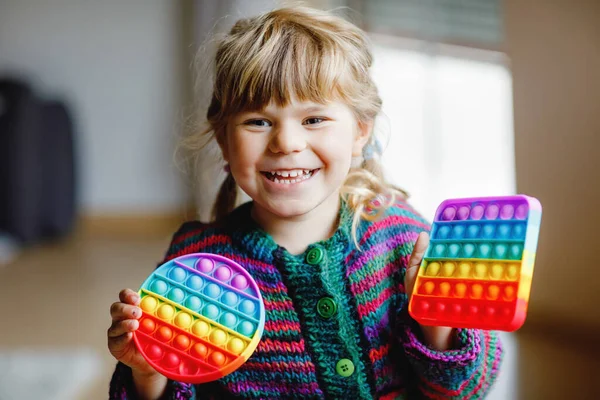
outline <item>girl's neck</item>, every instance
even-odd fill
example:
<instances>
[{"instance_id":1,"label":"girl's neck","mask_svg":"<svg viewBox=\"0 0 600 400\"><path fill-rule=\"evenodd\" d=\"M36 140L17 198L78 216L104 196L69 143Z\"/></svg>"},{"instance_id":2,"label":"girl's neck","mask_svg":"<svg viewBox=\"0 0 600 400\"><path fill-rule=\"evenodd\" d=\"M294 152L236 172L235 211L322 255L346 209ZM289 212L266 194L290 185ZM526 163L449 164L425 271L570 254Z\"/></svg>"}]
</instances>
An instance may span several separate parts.
<instances>
[{"instance_id":1,"label":"girl's neck","mask_svg":"<svg viewBox=\"0 0 600 400\"><path fill-rule=\"evenodd\" d=\"M306 214L291 218L282 218L263 209L254 202L251 212L252 217L274 240L279 245L285 248L290 254L300 254L304 252L310 244L327 239L333 235L337 228L339 211L341 204L339 193L335 192L315 208Z\"/></svg>"}]
</instances>

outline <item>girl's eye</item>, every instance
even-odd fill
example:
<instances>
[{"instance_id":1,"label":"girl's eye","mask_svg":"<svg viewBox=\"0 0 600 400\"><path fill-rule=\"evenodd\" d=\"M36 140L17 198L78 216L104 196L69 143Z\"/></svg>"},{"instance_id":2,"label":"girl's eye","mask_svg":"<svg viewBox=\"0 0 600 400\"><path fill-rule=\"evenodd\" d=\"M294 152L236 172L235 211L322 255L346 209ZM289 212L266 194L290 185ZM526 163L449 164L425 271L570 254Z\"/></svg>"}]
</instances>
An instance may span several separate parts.
<instances>
[{"instance_id":1,"label":"girl's eye","mask_svg":"<svg viewBox=\"0 0 600 400\"><path fill-rule=\"evenodd\" d=\"M261 127L266 127L270 126L270 122L266 120L258 119L254 120L251 120L246 122L247 125L249 125Z\"/></svg>"},{"instance_id":2,"label":"girl's eye","mask_svg":"<svg viewBox=\"0 0 600 400\"><path fill-rule=\"evenodd\" d=\"M305 123L310 124L317 124L324 121L326 119L318 117L317 117L313 117L305 120Z\"/></svg>"}]
</instances>

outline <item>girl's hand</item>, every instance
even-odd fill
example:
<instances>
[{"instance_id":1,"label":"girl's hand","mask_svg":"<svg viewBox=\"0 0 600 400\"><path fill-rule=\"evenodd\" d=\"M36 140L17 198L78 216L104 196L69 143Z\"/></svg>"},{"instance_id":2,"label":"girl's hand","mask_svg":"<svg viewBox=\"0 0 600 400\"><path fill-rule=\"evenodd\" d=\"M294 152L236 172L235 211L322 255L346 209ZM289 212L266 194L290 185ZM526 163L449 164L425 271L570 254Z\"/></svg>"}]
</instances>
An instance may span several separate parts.
<instances>
[{"instance_id":1,"label":"girl's hand","mask_svg":"<svg viewBox=\"0 0 600 400\"><path fill-rule=\"evenodd\" d=\"M131 289L124 289L119 294L120 302L113 303L110 308L110 312L112 319L112 324L107 333L108 339L108 347L111 354L118 360L132 368L133 374L145 375L149 376L159 374L143 357L133 342L133 332L138 329L139 325L138 319L142 316L142 311L138 306L140 299L139 295Z\"/></svg>"},{"instance_id":2,"label":"girl's hand","mask_svg":"<svg viewBox=\"0 0 600 400\"><path fill-rule=\"evenodd\" d=\"M405 289L410 302L416 280L418 270L429 243L429 235L425 232L421 232L418 237L412 253L409 260L405 276ZM427 326L419 324L424 336L427 345L433 349L441 351L451 349L453 344L453 328L449 327L431 326Z\"/></svg>"}]
</instances>

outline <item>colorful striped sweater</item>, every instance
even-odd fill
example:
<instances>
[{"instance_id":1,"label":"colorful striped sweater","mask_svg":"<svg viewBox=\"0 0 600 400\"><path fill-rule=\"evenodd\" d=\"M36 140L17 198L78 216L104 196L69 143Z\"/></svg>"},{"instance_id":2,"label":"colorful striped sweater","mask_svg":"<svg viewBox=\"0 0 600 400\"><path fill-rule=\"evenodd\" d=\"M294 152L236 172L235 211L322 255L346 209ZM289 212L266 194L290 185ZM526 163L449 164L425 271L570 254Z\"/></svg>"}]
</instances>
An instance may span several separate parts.
<instances>
[{"instance_id":1,"label":"colorful striped sweater","mask_svg":"<svg viewBox=\"0 0 600 400\"><path fill-rule=\"evenodd\" d=\"M358 226L359 250L355 247L351 234L352 214L345 204L341 206L339 227L329 239L310 245L304 254L292 255L279 245L250 218L251 202L240 206L220 222L209 224L186 222L174 236L165 261L188 253L201 252L216 253L232 259L247 269L257 282L265 302L266 316L263 336L255 352L241 368L216 382L195 386L169 380L166 399L222 399L233 398L254 399L277 398L310 399L408 399L412 398L455 399L482 399L496 378L503 352L497 334L490 331L456 329L455 349L444 351L431 350L423 343L418 325L408 316L406 295L403 281L407 262L419 232L429 229L429 225L407 203L399 202L387 210L384 217L374 222L364 221ZM135 395L130 368L118 362L110 387L110 399L134 399ZM335 302L337 310L333 317L323 318L316 308L318 300L327 296ZM341 359L351 360L355 371L349 376L341 376L335 369ZM317 247L325 257L316 266L306 261L307 253Z\"/></svg>"}]
</instances>

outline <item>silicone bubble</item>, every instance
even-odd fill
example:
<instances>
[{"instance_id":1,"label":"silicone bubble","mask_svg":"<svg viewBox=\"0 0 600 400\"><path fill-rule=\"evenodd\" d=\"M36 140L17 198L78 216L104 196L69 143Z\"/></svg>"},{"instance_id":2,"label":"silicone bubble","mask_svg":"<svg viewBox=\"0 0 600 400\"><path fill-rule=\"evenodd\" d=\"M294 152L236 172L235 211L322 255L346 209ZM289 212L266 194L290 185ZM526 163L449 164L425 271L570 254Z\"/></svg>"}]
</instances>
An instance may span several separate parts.
<instances>
[{"instance_id":1,"label":"silicone bubble","mask_svg":"<svg viewBox=\"0 0 600 400\"><path fill-rule=\"evenodd\" d=\"M454 207L449 207L444 210L442 215L442 219L448 221L452 221L454 218L456 214L456 208Z\"/></svg>"},{"instance_id":2,"label":"silicone bubble","mask_svg":"<svg viewBox=\"0 0 600 400\"><path fill-rule=\"evenodd\" d=\"M458 276L461 278L469 278L471 274L471 263L467 262L461 262L458 267Z\"/></svg>"},{"instance_id":3,"label":"silicone bubble","mask_svg":"<svg viewBox=\"0 0 600 400\"><path fill-rule=\"evenodd\" d=\"M490 277L495 280L499 280L502 279L504 272L504 265L500 263L493 263L491 269Z\"/></svg>"},{"instance_id":4,"label":"silicone bubble","mask_svg":"<svg viewBox=\"0 0 600 400\"><path fill-rule=\"evenodd\" d=\"M437 276L440 270L440 263L438 262L432 262L428 264L426 268L426 275L431 276Z\"/></svg>"},{"instance_id":5,"label":"silicone bubble","mask_svg":"<svg viewBox=\"0 0 600 400\"><path fill-rule=\"evenodd\" d=\"M472 207L470 215L470 219L474 220L478 220L482 219L484 212L484 206L480 204L479 204Z\"/></svg>"},{"instance_id":6,"label":"silicone bubble","mask_svg":"<svg viewBox=\"0 0 600 400\"><path fill-rule=\"evenodd\" d=\"M466 237L470 239L474 239L479 237L480 233L480 225L476 224L470 224L466 229Z\"/></svg>"},{"instance_id":7,"label":"silicone bubble","mask_svg":"<svg viewBox=\"0 0 600 400\"><path fill-rule=\"evenodd\" d=\"M495 234L496 228L494 224L484 224L482 230L482 232L481 237L485 239L491 239L493 238Z\"/></svg>"},{"instance_id":8,"label":"silicone bubble","mask_svg":"<svg viewBox=\"0 0 600 400\"><path fill-rule=\"evenodd\" d=\"M448 238L451 231L451 227L447 225L442 225L436 230L436 234L434 237L438 239L446 239Z\"/></svg>"},{"instance_id":9,"label":"silicone bubble","mask_svg":"<svg viewBox=\"0 0 600 400\"><path fill-rule=\"evenodd\" d=\"M450 277L454 274L456 266L453 262L445 262L442 267L442 276L449 277Z\"/></svg>"},{"instance_id":10,"label":"silicone bubble","mask_svg":"<svg viewBox=\"0 0 600 400\"><path fill-rule=\"evenodd\" d=\"M463 225L455 225L453 229L452 228L451 237L453 239L461 239L464 237L465 233L465 226Z\"/></svg>"},{"instance_id":11,"label":"silicone bubble","mask_svg":"<svg viewBox=\"0 0 600 400\"><path fill-rule=\"evenodd\" d=\"M232 260L215 254L195 253L175 258L162 264L145 280L140 289L142 315L139 329L133 333L134 342L141 354L155 370L172 380L194 384L200 384L220 379L238 369L254 352L261 338L264 329L265 313L264 303L257 284L252 277L243 267Z\"/></svg>"},{"instance_id":12,"label":"silicone bubble","mask_svg":"<svg viewBox=\"0 0 600 400\"><path fill-rule=\"evenodd\" d=\"M469 206L465 206L463 205L458 208L456 212L456 216L455 216L457 220L466 220L469 216L470 212L470 208Z\"/></svg>"}]
</instances>

